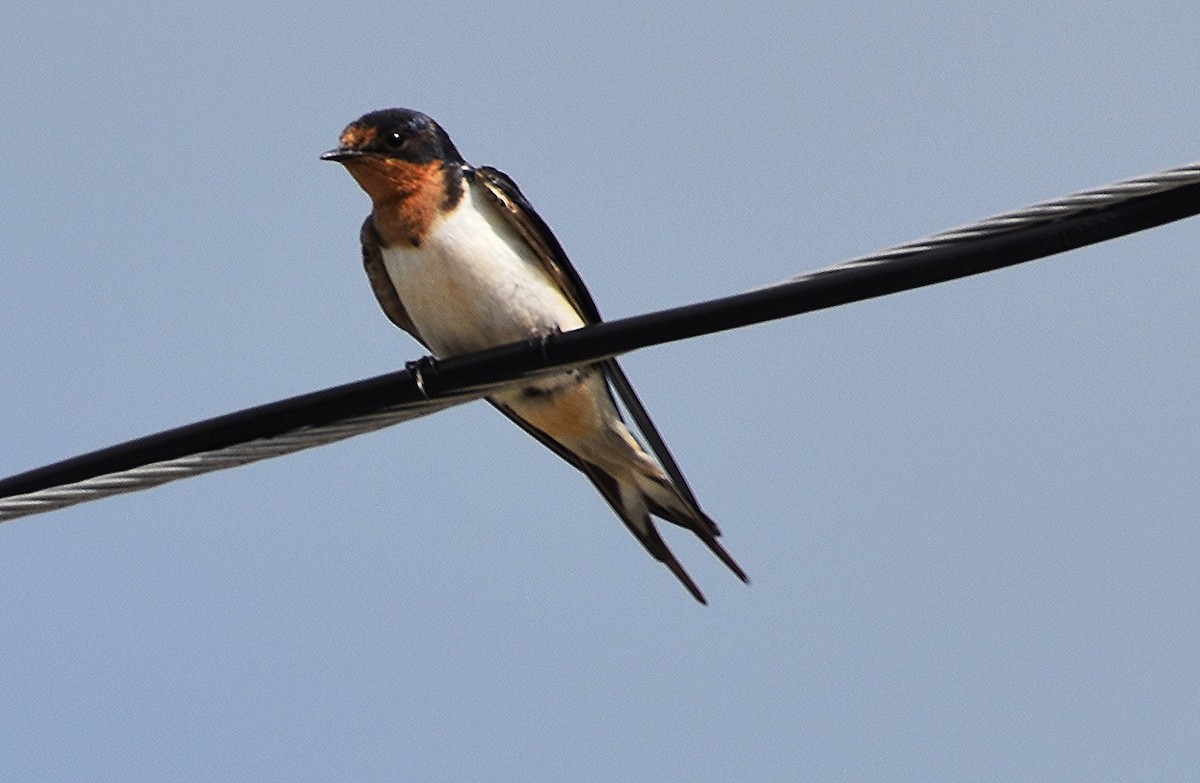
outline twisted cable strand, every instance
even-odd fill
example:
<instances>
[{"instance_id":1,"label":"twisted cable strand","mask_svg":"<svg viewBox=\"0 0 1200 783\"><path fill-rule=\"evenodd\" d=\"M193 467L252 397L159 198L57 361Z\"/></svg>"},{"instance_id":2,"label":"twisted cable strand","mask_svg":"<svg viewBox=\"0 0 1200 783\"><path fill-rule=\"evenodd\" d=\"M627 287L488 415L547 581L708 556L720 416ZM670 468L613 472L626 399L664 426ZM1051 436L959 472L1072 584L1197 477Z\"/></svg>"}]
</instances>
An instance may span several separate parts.
<instances>
[{"instance_id":1,"label":"twisted cable strand","mask_svg":"<svg viewBox=\"0 0 1200 783\"><path fill-rule=\"evenodd\" d=\"M0 521L46 512L114 495L142 490L173 481L276 457L374 431L439 411L480 395L455 397L452 401L438 400L422 405L387 409L323 425L305 427L223 448L144 465L131 469L25 494L0 499Z\"/></svg>"},{"instance_id":2,"label":"twisted cable strand","mask_svg":"<svg viewBox=\"0 0 1200 783\"><path fill-rule=\"evenodd\" d=\"M798 280L834 270L878 264L887 260L967 240L976 239L1046 222L1065 219L1075 214L1115 205L1128 200L1189 185L1200 183L1200 160L1182 166L1105 185L985 218L967 225L944 230L924 238L914 240L792 278Z\"/></svg>"}]
</instances>

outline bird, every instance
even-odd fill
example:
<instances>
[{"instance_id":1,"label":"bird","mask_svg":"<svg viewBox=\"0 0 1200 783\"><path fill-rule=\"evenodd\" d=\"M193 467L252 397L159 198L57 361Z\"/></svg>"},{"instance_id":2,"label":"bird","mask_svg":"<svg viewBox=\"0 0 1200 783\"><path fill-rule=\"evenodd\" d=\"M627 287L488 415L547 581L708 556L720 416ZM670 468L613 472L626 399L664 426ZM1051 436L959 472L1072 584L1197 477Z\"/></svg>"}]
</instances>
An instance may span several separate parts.
<instances>
[{"instance_id":1,"label":"bird","mask_svg":"<svg viewBox=\"0 0 1200 783\"><path fill-rule=\"evenodd\" d=\"M373 207L360 230L362 260L371 287L385 315L439 359L578 328L602 321L596 305L554 234L508 175L494 168L467 164L444 129L428 115L402 107L367 112L342 131L337 146L320 157L341 164L370 198ZM586 476L648 553L666 566L699 603L708 603L703 593L668 548L651 517L657 517L693 532L741 581L749 583L747 575L719 542L720 528L700 507L616 359L610 359L533 380L517 388L494 393L488 401L533 437ZM649 452L625 422L614 397L614 389L650 447Z\"/></svg>"}]
</instances>

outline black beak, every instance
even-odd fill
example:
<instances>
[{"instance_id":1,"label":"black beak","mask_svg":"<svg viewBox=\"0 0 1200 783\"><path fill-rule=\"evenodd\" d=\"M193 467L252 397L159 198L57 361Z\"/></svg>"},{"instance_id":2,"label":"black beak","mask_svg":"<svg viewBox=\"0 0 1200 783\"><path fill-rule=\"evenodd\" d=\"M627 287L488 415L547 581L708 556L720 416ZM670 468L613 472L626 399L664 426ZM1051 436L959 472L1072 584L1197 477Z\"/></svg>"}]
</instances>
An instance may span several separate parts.
<instances>
[{"instance_id":1,"label":"black beak","mask_svg":"<svg viewBox=\"0 0 1200 783\"><path fill-rule=\"evenodd\" d=\"M320 155L321 160L340 162L349 159L362 156L363 153L353 150L339 148L325 152Z\"/></svg>"}]
</instances>

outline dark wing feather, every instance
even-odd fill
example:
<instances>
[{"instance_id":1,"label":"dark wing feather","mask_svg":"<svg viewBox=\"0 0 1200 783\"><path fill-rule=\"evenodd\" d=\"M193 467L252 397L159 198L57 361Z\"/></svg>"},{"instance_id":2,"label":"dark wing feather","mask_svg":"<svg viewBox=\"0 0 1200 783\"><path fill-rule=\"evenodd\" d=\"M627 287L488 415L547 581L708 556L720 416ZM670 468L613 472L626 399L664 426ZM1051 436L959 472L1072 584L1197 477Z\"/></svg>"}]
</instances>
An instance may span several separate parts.
<instances>
[{"instance_id":1,"label":"dark wing feather","mask_svg":"<svg viewBox=\"0 0 1200 783\"><path fill-rule=\"evenodd\" d=\"M555 236L510 178L499 170L485 166L473 170L475 175L484 186L483 190L512 227L532 248L548 273L564 290L586 323L599 323L602 319L592 297ZM623 371L614 358L599 363L609 381L663 468L686 500L699 512L699 505L677 464Z\"/></svg>"},{"instance_id":2,"label":"dark wing feather","mask_svg":"<svg viewBox=\"0 0 1200 783\"><path fill-rule=\"evenodd\" d=\"M360 233L362 249L363 264L373 292L386 316L396 325L411 335L425 346L425 342L420 336L406 310L386 270L380 249L380 237L370 214L363 223Z\"/></svg>"},{"instance_id":3,"label":"dark wing feather","mask_svg":"<svg viewBox=\"0 0 1200 783\"><path fill-rule=\"evenodd\" d=\"M548 274L559 284L586 323L596 323L602 320L599 311L578 274L571 264L565 252L548 226L540 217L523 195L516 184L504 173L496 169L484 166L473 170L475 174L484 187L484 191L512 227L532 248Z\"/></svg>"}]
</instances>

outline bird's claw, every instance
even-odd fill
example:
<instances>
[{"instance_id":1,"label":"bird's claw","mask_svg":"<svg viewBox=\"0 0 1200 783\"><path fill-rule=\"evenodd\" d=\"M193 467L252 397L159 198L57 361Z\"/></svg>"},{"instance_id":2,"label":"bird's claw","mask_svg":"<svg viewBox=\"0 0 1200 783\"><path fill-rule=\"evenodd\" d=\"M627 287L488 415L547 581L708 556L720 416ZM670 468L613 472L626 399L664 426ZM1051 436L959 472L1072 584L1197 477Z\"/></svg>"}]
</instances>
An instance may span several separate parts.
<instances>
[{"instance_id":1,"label":"bird's claw","mask_svg":"<svg viewBox=\"0 0 1200 783\"><path fill-rule=\"evenodd\" d=\"M562 334L562 328L556 325L544 330L539 330L533 334L532 339L537 340L541 351L542 357L547 363L550 359L548 352L548 342L551 337Z\"/></svg>"},{"instance_id":2,"label":"bird's claw","mask_svg":"<svg viewBox=\"0 0 1200 783\"><path fill-rule=\"evenodd\" d=\"M426 400L431 399L425 385L425 374L432 376L436 374L437 364L436 359L428 354L418 359L407 362L405 368L414 378L416 386L422 395Z\"/></svg>"}]
</instances>

